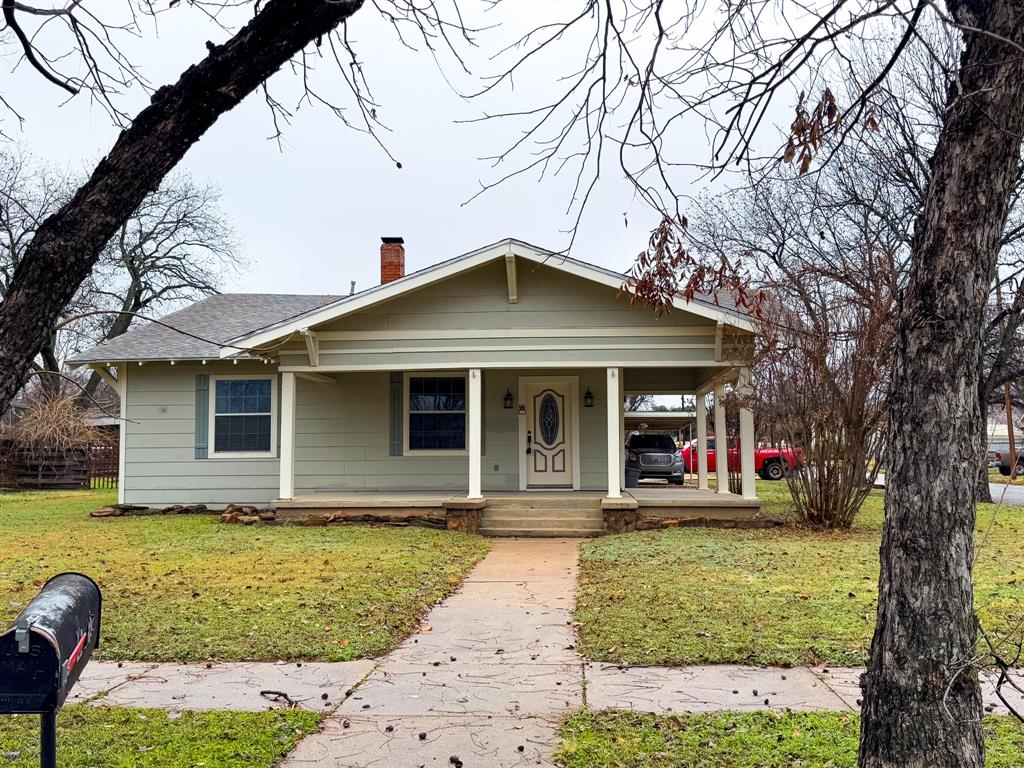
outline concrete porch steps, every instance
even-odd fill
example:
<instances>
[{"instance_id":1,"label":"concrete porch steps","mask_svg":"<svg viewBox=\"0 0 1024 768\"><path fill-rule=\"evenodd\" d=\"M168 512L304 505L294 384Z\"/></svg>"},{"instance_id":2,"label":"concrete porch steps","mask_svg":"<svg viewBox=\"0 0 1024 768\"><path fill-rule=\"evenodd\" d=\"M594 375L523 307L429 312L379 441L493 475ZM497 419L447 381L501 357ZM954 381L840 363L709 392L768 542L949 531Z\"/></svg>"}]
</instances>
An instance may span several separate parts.
<instances>
[{"instance_id":1,"label":"concrete porch steps","mask_svg":"<svg viewBox=\"0 0 1024 768\"><path fill-rule=\"evenodd\" d=\"M603 535L605 528L600 498L532 497L492 498L482 513L480 534L497 537L591 537Z\"/></svg>"}]
</instances>

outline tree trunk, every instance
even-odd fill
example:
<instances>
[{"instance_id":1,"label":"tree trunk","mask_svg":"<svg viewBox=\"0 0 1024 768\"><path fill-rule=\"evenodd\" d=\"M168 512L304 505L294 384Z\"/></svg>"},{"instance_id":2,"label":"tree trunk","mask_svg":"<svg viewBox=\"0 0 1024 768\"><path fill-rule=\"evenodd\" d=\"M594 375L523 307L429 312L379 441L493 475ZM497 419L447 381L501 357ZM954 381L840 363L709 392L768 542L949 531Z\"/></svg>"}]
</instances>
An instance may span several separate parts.
<instances>
[{"instance_id":1,"label":"tree trunk","mask_svg":"<svg viewBox=\"0 0 1024 768\"><path fill-rule=\"evenodd\" d=\"M0 308L0 413L5 412L16 393L22 387L46 337L93 266L105 244L142 201L223 113L227 112L311 42L328 33L360 8L364 0L268 0L254 18L223 46L208 45L210 52L204 60L186 70L174 85L162 87L153 94L151 102L120 135L108 155L100 161L90 178L67 204L41 224L15 272Z\"/></svg>"},{"instance_id":2,"label":"tree trunk","mask_svg":"<svg viewBox=\"0 0 1024 768\"><path fill-rule=\"evenodd\" d=\"M983 503L993 503L989 481L988 448L989 437L987 419L988 407L986 398L979 397L979 407L981 415L980 422L980 438L982 447L976 486L976 502Z\"/></svg>"},{"instance_id":3,"label":"tree trunk","mask_svg":"<svg viewBox=\"0 0 1024 768\"><path fill-rule=\"evenodd\" d=\"M990 484L988 459L987 461L987 455L983 460L978 474L976 490L976 501L979 503L993 503Z\"/></svg>"},{"instance_id":4,"label":"tree trunk","mask_svg":"<svg viewBox=\"0 0 1024 768\"><path fill-rule=\"evenodd\" d=\"M997 2L947 5L957 21L991 34L968 34L957 82L951 88L943 128L932 159L932 172L923 209L915 227L909 281L900 303L890 416L891 463L888 475L876 628L863 687L860 764L864 768L983 768L982 704L976 670L966 665L976 652L972 589L973 537L982 416L977 391L983 320L1019 157L1024 120L1024 59L1019 51L994 36L1024 43L1024 0ZM948 457L940 472L934 472L936 456Z\"/></svg>"}]
</instances>

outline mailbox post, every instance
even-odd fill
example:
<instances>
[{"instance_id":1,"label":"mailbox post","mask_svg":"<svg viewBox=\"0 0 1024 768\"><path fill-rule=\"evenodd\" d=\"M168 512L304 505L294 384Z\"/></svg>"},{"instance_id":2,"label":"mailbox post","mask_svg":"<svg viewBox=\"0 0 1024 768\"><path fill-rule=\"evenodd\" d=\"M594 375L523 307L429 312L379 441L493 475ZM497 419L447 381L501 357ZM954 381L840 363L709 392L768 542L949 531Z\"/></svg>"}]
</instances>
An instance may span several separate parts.
<instances>
[{"instance_id":1,"label":"mailbox post","mask_svg":"<svg viewBox=\"0 0 1024 768\"><path fill-rule=\"evenodd\" d=\"M93 580L79 573L64 573L50 579L5 633L0 634L0 714L39 714L41 718L40 738L41 768L56 768L56 716L99 643L102 603L101 591Z\"/></svg>"}]
</instances>

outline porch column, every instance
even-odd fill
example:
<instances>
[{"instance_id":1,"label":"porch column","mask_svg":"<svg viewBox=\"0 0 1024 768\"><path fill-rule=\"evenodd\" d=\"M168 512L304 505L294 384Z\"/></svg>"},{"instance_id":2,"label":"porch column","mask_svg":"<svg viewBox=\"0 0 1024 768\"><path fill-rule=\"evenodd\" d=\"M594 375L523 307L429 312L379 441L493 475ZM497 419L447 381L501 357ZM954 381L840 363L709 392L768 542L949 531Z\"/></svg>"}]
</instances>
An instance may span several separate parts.
<instances>
[{"instance_id":1,"label":"porch column","mask_svg":"<svg viewBox=\"0 0 1024 768\"><path fill-rule=\"evenodd\" d=\"M698 393L696 397L697 440L698 490L708 490L707 418L705 394Z\"/></svg>"},{"instance_id":2,"label":"porch column","mask_svg":"<svg viewBox=\"0 0 1024 768\"><path fill-rule=\"evenodd\" d=\"M481 369L470 369L468 383L467 433L468 437L469 471L468 498L475 499L482 498L481 462L482 442L482 400Z\"/></svg>"},{"instance_id":3,"label":"porch column","mask_svg":"<svg viewBox=\"0 0 1024 768\"><path fill-rule=\"evenodd\" d=\"M279 499L289 499L294 497L294 447L296 392L296 375L292 372L283 372L281 382L280 452L279 459Z\"/></svg>"},{"instance_id":4,"label":"porch column","mask_svg":"<svg viewBox=\"0 0 1024 768\"><path fill-rule=\"evenodd\" d=\"M756 499L755 454L755 436L753 411L748 407L741 407L739 412L740 430L740 452L742 496L746 499ZM749 369L742 369L739 376L738 385L741 396L745 398L750 395L750 376Z\"/></svg>"},{"instance_id":5,"label":"porch column","mask_svg":"<svg viewBox=\"0 0 1024 768\"><path fill-rule=\"evenodd\" d=\"M615 368L607 368L607 430L608 490L607 497L612 498L621 498L622 476L622 464L624 448L620 439L622 424L620 412L623 407L623 390L621 384L621 369Z\"/></svg>"},{"instance_id":6,"label":"porch column","mask_svg":"<svg viewBox=\"0 0 1024 768\"><path fill-rule=\"evenodd\" d=\"M625 473L626 471L625 462L622 458L626 439L625 420L625 397L623 391L618 399L619 405L619 441L618 443L620 451L620 489L625 487ZM621 381L621 369L620 370L620 383Z\"/></svg>"},{"instance_id":7,"label":"porch column","mask_svg":"<svg viewBox=\"0 0 1024 768\"><path fill-rule=\"evenodd\" d=\"M716 384L714 388L714 419L715 437L717 494L729 494L728 473L728 447L726 423L726 413L724 399L724 385Z\"/></svg>"}]
</instances>

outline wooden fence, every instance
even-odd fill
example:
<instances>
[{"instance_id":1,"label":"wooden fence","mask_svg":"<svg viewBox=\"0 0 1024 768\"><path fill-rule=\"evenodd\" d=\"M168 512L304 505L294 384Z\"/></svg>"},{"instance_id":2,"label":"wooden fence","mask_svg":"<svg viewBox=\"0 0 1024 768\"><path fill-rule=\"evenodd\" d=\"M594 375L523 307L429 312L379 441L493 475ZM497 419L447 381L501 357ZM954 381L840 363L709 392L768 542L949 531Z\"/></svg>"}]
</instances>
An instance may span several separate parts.
<instances>
[{"instance_id":1,"label":"wooden fence","mask_svg":"<svg viewBox=\"0 0 1024 768\"><path fill-rule=\"evenodd\" d=\"M58 451L28 450L8 441L0 444L0 486L25 490L60 489L112 489L118 487L118 445L103 445Z\"/></svg>"},{"instance_id":2,"label":"wooden fence","mask_svg":"<svg viewBox=\"0 0 1024 768\"><path fill-rule=\"evenodd\" d=\"M115 444L94 446L90 450L90 487L96 489L117 489L119 482L119 446Z\"/></svg>"}]
</instances>

